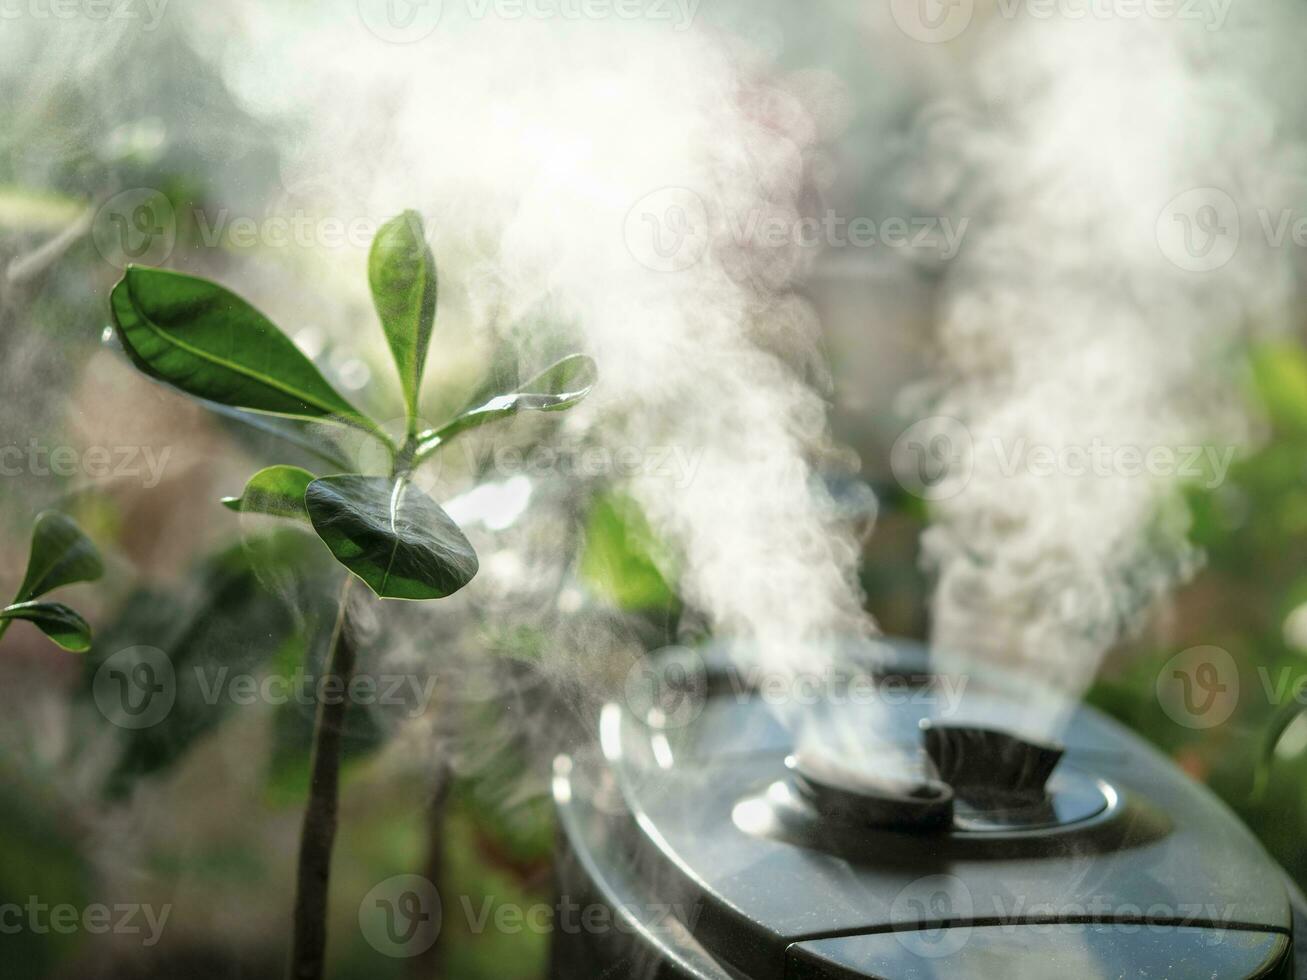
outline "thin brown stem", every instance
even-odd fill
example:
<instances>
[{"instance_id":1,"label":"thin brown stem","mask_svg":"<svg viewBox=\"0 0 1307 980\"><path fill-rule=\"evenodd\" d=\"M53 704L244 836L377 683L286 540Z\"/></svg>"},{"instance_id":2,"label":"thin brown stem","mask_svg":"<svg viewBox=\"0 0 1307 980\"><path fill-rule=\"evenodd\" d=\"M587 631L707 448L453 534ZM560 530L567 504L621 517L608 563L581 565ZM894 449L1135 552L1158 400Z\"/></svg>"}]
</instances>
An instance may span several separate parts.
<instances>
[{"instance_id":1,"label":"thin brown stem","mask_svg":"<svg viewBox=\"0 0 1307 980\"><path fill-rule=\"evenodd\" d=\"M322 980L325 970L326 928L331 858L337 829L340 755L348 698L323 696L318 702L314 727L309 798L302 823L293 922L293 936L288 971L290 980ZM353 576L349 575L341 589L338 612L327 656L326 675L321 691L346 692L354 673L356 657L355 639L348 609Z\"/></svg>"},{"instance_id":2,"label":"thin brown stem","mask_svg":"<svg viewBox=\"0 0 1307 980\"><path fill-rule=\"evenodd\" d=\"M437 765L432 795L427 808L427 850L424 877L436 887L439 893L444 886L446 854L445 843L448 806L453 781L452 773L447 765L442 762ZM438 934L435 940L423 954L415 959L412 974L415 980L443 980L445 975L444 966L443 945Z\"/></svg>"}]
</instances>

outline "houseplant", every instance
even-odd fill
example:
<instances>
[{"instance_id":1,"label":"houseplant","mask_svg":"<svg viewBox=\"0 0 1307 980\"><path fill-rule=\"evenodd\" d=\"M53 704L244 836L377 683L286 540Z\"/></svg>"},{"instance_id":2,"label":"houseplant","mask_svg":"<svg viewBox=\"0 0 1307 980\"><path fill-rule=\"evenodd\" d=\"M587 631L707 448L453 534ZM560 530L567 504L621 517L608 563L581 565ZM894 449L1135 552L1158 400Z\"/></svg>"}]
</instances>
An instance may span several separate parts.
<instances>
[{"instance_id":1,"label":"houseplant","mask_svg":"<svg viewBox=\"0 0 1307 980\"><path fill-rule=\"evenodd\" d=\"M127 355L141 372L195 397L229 409L327 423L361 431L385 448L385 472L316 474L295 465L272 465L252 475L240 496L222 501L230 509L289 519L311 528L348 573L341 588L328 650L325 685L346 691L355 668L358 641L351 621L350 594L359 579L380 599L425 600L448 597L467 585L479 570L476 553L458 526L438 504L414 485L413 474L462 432L527 411L560 411L574 406L590 392L595 380L595 363L582 353L564 357L521 385L472 404L437 429L420 427L419 393L435 321L437 294L436 266L419 216L410 210L382 226L374 240L367 265L372 297L401 381L406 421L403 439L397 441L340 395L282 331L240 297L212 281L167 270L129 266L109 297L115 331ZM315 718L309 794L301 834L289 972L295 978L319 978L324 972L330 857L336 832L339 770L346 701L322 699Z\"/></svg>"}]
</instances>

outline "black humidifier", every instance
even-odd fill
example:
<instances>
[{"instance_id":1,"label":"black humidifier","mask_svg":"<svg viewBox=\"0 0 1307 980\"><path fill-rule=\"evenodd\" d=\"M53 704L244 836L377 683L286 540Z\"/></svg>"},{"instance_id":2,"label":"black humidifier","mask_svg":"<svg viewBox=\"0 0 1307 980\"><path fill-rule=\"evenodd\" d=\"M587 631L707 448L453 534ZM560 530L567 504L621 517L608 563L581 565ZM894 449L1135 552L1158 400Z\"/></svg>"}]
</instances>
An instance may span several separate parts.
<instances>
[{"instance_id":1,"label":"black humidifier","mask_svg":"<svg viewBox=\"0 0 1307 980\"><path fill-rule=\"evenodd\" d=\"M966 712L944 711L923 651L911 644L879 642L850 656L849 688L797 713L823 720L808 727L791 707L782 725L776 708L735 671L724 651L702 651L706 671L692 719L679 725L612 703L602 713L598 748L557 760L554 787L563 844L552 962L553 978L693 978L701 980L808 980L841 978L1027 980L1293 978L1297 893L1258 843L1223 805L1142 741L1089 707L1077 708L1055 744L1006 731L991 720L1017 716L1018 705L1005 705L1003 679L964 677ZM856 757L836 749L862 727L872 748ZM962 717L985 717L991 724L964 724ZM822 739L836 729L845 739Z\"/></svg>"}]
</instances>

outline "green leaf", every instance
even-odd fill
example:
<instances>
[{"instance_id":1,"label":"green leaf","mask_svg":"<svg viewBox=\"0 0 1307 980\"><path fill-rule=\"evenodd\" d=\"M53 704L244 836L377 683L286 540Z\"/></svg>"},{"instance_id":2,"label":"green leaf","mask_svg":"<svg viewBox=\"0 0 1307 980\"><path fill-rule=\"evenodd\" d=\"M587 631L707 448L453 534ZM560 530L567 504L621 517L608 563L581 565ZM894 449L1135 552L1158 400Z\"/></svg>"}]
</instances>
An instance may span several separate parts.
<instances>
[{"instance_id":1,"label":"green leaf","mask_svg":"<svg viewBox=\"0 0 1307 980\"><path fill-rule=\"evenodd\" d=\"M26 602L64 585L98 579L104 571L101 559L94 545L73 520L65 515L54 511L47 511L38 515L34 527L28 566L22 583L13 601L17 603Z\"/></svg>"},{"instance_id":2,"label":"green leaf","mask_svg":"<svg viewBox=\"0 0 1307 980\"><path fill-rule=\"evenodd\" d=\"M1307 354L1295 343L1264 343L1253 349L1250 358L1256 387L1275 422L1297 432L1307 432Z\"/></svg>"},{"instance_id":3,"label":"green leaf","mask_svg":"<svg viewBox=\"0 0 1307 980\"><path fill-rule=\"evenodd\" d=\"M165 718L150 727L117 731L118 761L105 775L107 795L119 799L129 794L139 778L162 772L181 761L194 746L231 714L245 710L231 685L243 676L292 675L305 658L306 644L325 641L337 614L335 564L323 560L320 542L282 522L269 535L246 538L218 552L205 554L195 564L167 578L134 588L96 634L95 649L88 655L76 697L94 712L96 675L110 657L128 647L147 646L163 650L175 669L175 703ZM263 585L264 576L297 590L284 592ZM289 665L275 663L284 650Z\"/></svg>"},{"instance_id":4,"label":"green leaf","mask_svg":"<svg viewBox=\"0 0 1307 980\"><path fill-rule=\"evenodd\" d=\"M382 598L426 599L447 597L462 588L476 575L479 561L472 547L454 521L434 501L407 482L359 475L338 475L313 480L304 496L313 527L337 558Z\"/></svg>"},{"instance_id":5,"label":"green leaf","mask_svg":"<svg viewBox=\"0 0 1307 980\"><path fill-rule=\"evenodd\" d=\"M59 602L24 602L8 606L0 611L0 621L25 620L34 624L61 648L73 652L86 652L91 647L91 630L85 620L71 608Z\"/></svg>"},{"instance_id":6,"label":"green leaf","mask_svg":"<svg viewBox=\"0 0 1307 980\"><path fill-rule=\"evenodd\" d=\"M1264 799L1276 750L1281 740L1292 723L1301 715L1307 712L1307 707L1295 701L1280 706L1263 735L1261 749L1257 757L1254 768L1252 797L1257 801Z\"/></svg>"},{"instance_id":7,"label":"green leaf","mask_svg":"<svg viewBox=\"0 0 1307 980\"><path fill-rule=\"evenodd\" d=\"M597 380L597 368L593 359L583 354L572 354L560 360L522 384L520 390L495 396L475 407L465 410L441 428L419 435L418 460L425 458L458 433L488 423L512 416L522 411L560 411L573 407L589 394Z\"/></svg>"},{"instance_id":8,"label":"green leaf","mask_svg":"<svg viewBox=\"0 0 1307 980\"><path fill-rule=\"evenodd\" d=\"M619 608L632 611L667 607L675 604L676 596L662 569L671 566L665 547L653 531L643 511L632 498L620 493L608 493L596 499L587 518L580 568L582 577L588 585Z\"/></svg>"},{"instance_id":9,"label":"green leaf","mask_svg":"<svg viewBox=\"0 0 1307 980\"><path fill-rule=\"evenodd\" d=\"M368 274L375 305L400 375L409 421L412 427L418 414L418 398L435 317L437 297L437 276L434 258L424 238L422 220L415 211L407 211L383 226L376 235L369 255Z\"/></svg>"},{"instance_id":10,"label":"green leaf","mask_svg":"<svg viewBox=\"0 0 1307 980\"><path fill-rule=\"evenodd\" d=\"M238 512L250 512L309 521L309 516L303 500L308 486L315 478L314 474L299 467L288 465L275 465L259 471L249 479L240 497L227 497L222 499L222 504L231 510Z\"/></svg>"},{"instance_id":11,"label":"green leaf","mask_svg":"<svg viewBox=\"0 0 1307 980\"><path fill-rule=\"evenodd\" d=\"M214 282L166 270L130 266L111 294L111 309L117 333L129 357L142 372L194 396L233 407L279 415L342 421L375 433L378 428L332 388L309 359L277 327L244 300Z\"/></svg>"}]
</instances>

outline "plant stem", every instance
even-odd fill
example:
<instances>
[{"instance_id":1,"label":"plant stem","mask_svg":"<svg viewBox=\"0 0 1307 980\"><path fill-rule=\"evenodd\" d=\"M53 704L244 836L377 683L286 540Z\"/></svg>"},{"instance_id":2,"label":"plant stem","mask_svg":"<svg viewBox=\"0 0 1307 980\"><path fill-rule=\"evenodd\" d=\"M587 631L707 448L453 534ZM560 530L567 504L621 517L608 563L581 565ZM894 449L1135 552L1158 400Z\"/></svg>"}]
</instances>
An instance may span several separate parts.
<instances>
[{"instance_id":1,"label":"plant stem","mask_svg":"<svg viewBox=\"0 0 1307 980\"><path fill-rule=\"evenodd\" d=\"M426 866L423 872L424 877L436 887L438 892L443 888L445 875L445 844L447 811L453 780L453 775L448 765L442 762L438 766L432 796L427 809L427 845ZM443 948L438 934L436 941L425 952L415 959L412 974L415 980L441 980L444 976Z\"/></svg>"},{"instance_id":2,"label":"plant stem","mask_svg":"<svg viewBox=\"0 0 1307 980\"><path fill-rule=\"evenodd\" d=\"M316 712L310 768L310 789L301 832L293 922L293 935L288 974L290 980L320 980L324 975L327 934L326 925L331 858L337 827L339 772L342 738L348 698L320 698ZM337 616L328 652L323 690L342 691L347 689L354 672L356 658L355 639L348 609L349 597L354 577L350 573L341 588Z\"/></svg>"}]
</instances>

